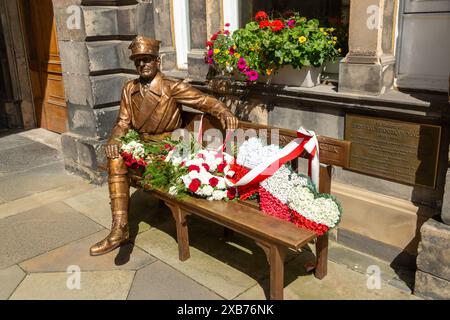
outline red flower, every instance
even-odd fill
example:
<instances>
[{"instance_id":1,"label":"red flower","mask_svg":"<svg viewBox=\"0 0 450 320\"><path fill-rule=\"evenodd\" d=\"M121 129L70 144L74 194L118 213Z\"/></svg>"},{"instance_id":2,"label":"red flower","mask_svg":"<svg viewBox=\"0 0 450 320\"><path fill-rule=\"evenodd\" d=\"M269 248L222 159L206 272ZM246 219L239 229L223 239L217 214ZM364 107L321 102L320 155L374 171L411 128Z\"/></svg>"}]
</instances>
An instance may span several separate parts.
<instances>
[{"instance_id":1,"label":"red flower","mask_svg":"<svg viewBox=\"0 0 450 320\"><path fill-rule=\"evenodd\" d=\"M204 170L209 171L210 169L209 165L205 163L202 163L202 166L206 169Z\"/></svg>"},{"instance_id":2,"label":"red flower","mask_svg":"<svg viewBox=\"0 0 450 320\"><path fill-rule=\"evenodd\" d=\"M216 32L211 38L212 41L214 41L218 38L216 37L222 32L220 31Z\"/></svg>"},{"instance_id":3,"label":"red flower","mask_svg":"<svg viewBox=\"0 0 450 320\"><path fill-rule=\"evenodd\" d=\"M189 172L194 171L200 172L200 170L199 166L195 165L190 165L188 168L188 170Z\"/></svg>"},{"instance_id":4,"label":"red flower","mask_svg":"<svg viewBox=\"0 0 450 320\"><path fill-rule=\"evenodd\" d=\"M197 155L197 157L201 159L205 159L205 156L204 155L200 153L200 154Z\"/></svg>"},{"instance_id":5,"label":"red flower","mask_svg":"<svg viewBox=\"0 0 450 320\"><path fill-rule=\"evenodd\" d=\"M227 165L227 164L225 161L221 163L217 166L217 170L219 173L223 173L224 169Z\"/></svg>"},{"instance_id":6,"label":"red flower","mask_svg":"<svg viewBox=\"0 0 450 320\"><path fill-rule=\"evenodd\" d=\"M169 144L165 144L164 149L170 149L171 147L171 145Z\"/></svg>"},{"instance_id":7,"label":"red flower","mask_svg":"<svg viewBox=\"0 0 450 320\"><path fill-rule=\"evenodd\" d=\"M193 179L189 185L189 187L188 187L191 192L195 193L198 189L201 184L201 183L199 179Z\"/></svg>"},{"instance_id":8,"label":"red flower","mask_svg":"<svg viewBox=\"0 0 450 320\"><path fill-rule=\"evenodd\" d=\"M271 23L270 27L271 26L272 31L276 32L281 30L285 27L284 23L280 20L275 20Z\"/></svg>"},{"instance_id":9,"label":"red flower","mask_svg":"<svg viewBox=\"0 0 450 320\"><path fill-rule=\"evenodd\" d=\"M262 29L270 26L270 22L267 20L262 20L264 21L260 21L259 24L260 29Z\"/></svg>"},{"instance_id":10,"label":"red flower","mask_svg":"<svg viewBox=\"0 0 450 320\"><path fill-rule=\"evenodd\" d=\"M211 187L216 187L219 181L216 177L213 177L209 179L209 183Z\"/></svg>"},{"instance_id":11,"label":"red flower","mask_svg":"<svg viewBox=\"0 0 450 320\"><path fill-rule=\"evenodd\" d=\"M227 197L230 199L234 199L236 195L236 188L231 188L227 190Z\"/></svg>"},{"instance_id":12,"label":"red flower","mask_svg":"<svg viewBox=\"0 0 450 320\"><path fill-rule=\"evenodd\" d=\"M213 42L211 41L207 41L206 44L207 46L212 47L213 47Z\"/></svg>"},{"instance_id":13,"label":"red flower","mask_svg":"<svg viewBox=\"0 0 450 320\"><path fill-rule=\"evenodd\" d=\"M184 167L186 162L186 160L183 160L180 165L180 167Z\"/></svg>"},{"instance_id":14,"label":"red flower","mask_svg":"<svg viewBox=\"0 0 450 320\"><path fill-rule=\"evenodd\" d=\"M230 25L230 23L226 23L225 26L225 27L229 27Z\"/></svg>"},{"instance_id":15,"label":"red flower","mask_svg":"<svg viewBox=\"0 0 450 320\"><path fill-rule=\"evenodd\" d=\"M229 35L231 33L227 30L225 30L224 33L225 35Z\"/></svg>"},{"instance_id":16,"label":"red flower","mask_svg":"<svg viewBox=\"0 0 450 320\"><path fill-rule=\"evenodd\" d=\"M257 21L261 21L269 19L268 18L268 16L266 12L264 11L258 11L255 16L255 20Z\"/></svg>"}]
</instances>

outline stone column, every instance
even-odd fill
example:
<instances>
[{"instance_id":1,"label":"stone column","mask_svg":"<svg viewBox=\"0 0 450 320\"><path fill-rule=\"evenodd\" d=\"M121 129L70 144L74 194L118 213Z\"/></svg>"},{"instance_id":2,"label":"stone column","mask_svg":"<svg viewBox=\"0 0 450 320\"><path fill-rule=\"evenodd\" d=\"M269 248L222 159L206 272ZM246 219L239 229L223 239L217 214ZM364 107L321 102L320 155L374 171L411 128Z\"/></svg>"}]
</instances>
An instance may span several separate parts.
<instances>
[{"instance_id":1,"label":"stone column","mask_svg":"<svg viewBox=\"0 0 450 320\"><path fill-rule=\"evenodd\" d=\"M395 16L397 0L351 0L350 7L349 36L349 52L344 60L340 65L339 80L339 92L375 95L379 95L387 91L392 87L394 79L394 67L395 59L393 53L393 35L395 28L396 21Z\"/></svg>"},{"instance_id":2,"label":"stone column","mask_svg":"<svg viewBox=\"0 0 450 320\"><path fill-rule=\"evenodd\" d=\"M138 33L151 37L155 37L153 14L153 4L147 1L128 5L119 5L124 1L108 1L103 7L98 1L78 0L53 0L57 29L57 34L62 66L66 101L68 109L68 131L62 135L62 149L65 161L66 169L86 177L96 184L104 181L106 176L105 167L106 161L102 147L111 132L112 126L116 119L120 101L122 87L126 81L137 77L133 63L129 59L129 43Z\"/></svg>"},{"instance_id":3,"label":"stone column","mask_svg":"<svg viewBox=\"0 0 450 320\"><path fill-rule=\"evenodd\" d=\"M153 26L154 34L150 37L161 41L161 47L160 51L161 61L161 71L167 71L176 69L176 57L175 44L173 30L173 26L171 14L171 5L172 1L162 0L153 0L153 17L151 17L152 12L147 10L141 10L150 17L147 19L143 19L147 24L150 19L154 19L154 28Z\"/></svg>"},{"instance_id":4,"label":"stone column","mask_svg":"<svg viewBox=\"0 0 450 320\"><path fill-rule=\"evenodd\" d=\"M212 24L207 24L207 7L211 6L212 2L218 2L219 0L210 1L204 0L189 0L189 13L190 29L191 33L190 37L190 50L188 54L188 71L189 77L195 80L204 81L208 72L208 65L204 63L204 57L206 45L205 44L208 38L208 32L211 32Z\"/></svg>"}]
</instances>

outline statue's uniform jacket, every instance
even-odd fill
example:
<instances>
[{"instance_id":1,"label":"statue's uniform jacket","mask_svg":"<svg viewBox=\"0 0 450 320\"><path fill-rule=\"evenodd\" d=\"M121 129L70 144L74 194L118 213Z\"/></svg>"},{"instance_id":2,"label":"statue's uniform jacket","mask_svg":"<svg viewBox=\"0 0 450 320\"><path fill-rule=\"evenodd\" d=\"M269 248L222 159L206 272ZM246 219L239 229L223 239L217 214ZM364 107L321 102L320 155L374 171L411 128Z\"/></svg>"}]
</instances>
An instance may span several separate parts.
<instances>
[{"instance_id":1,"label":"statue's uniform jacket","mask_svg":"<svg viewBox=\"0 0 450 320\"><path fill-rule=\"evenodd\" d=\"M124 136L131 127L140 133L157 134L173 131L181 126L181 105L185 105L210 114L219 119L223 117L231 114L224 104L211 96L207 95L184 82L166 78L159 71L151 82L148 88L144 88L140 83L138 79L127 82L124 87L122 92L121 103L118 117L109 142L114 143L118 138Z\"/></svg>"}]
</instances>

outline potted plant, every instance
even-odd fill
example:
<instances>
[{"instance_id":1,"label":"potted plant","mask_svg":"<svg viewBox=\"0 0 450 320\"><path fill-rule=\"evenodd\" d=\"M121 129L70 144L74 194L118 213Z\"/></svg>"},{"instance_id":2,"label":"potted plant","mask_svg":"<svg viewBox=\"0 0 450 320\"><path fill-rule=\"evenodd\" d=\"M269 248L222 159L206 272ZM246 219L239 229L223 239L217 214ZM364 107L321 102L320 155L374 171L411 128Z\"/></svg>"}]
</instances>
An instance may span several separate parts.
<instances>
[{"instance_id":1,"label":"potted plant","mask_svg":"<svg viewBox=\"0 0 450 320\"><path fill-rule=\"evenodd\" d=\"M322 72L328 74L339 74L339 64L341 60L345 57L348 52L348 24L344 22L342 18L338 17L330 17L325 23L327 26L326 30L329 32L331 31L337 37L336 43L336 47L338 51L338 56L331 60L327 61L323 64Z\"/></svg>"},{"instance_id":2,"label":"potted plant","mask_svg":"<svg viewBox=\"0 0 450 320\"><path fill-rule=\"evenodd\" d=\"M292 13L288 16L277 19L272 19L263 11L259 11L252 22L247 23L245 27L237 30L231 35L227 29L215 33L207 44L208 50L204 61L223 74L238 74L249 82L255 82L262 79L275 84L311 87L320 83L320 68L325 61L330 60L340 54L336 48L337 38L332 31L326 31L321 28L317 19L309 20L297 13Z\"/></svg>"}]
</instances>

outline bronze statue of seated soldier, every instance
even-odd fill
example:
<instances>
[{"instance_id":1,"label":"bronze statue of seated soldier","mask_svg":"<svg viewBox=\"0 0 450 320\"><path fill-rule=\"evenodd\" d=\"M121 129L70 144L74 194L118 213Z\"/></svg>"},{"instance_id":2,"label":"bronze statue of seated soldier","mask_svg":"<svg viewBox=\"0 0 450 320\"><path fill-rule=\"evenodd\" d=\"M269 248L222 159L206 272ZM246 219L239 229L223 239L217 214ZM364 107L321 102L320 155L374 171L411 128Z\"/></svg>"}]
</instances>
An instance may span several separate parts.
<instances>
[{"instance_id":1,"label":"bronze statue of seated soldier","mask_svg":"<svg viewBox=\"0 0 450 320\"><path fill-rule=\"evenodd\" d=\"M130 128L142 134L159 139L170 136L171 132L181 126L181 105L186 105L216 117L222 124L224 128L235 129L238 124L238 120L223 103L211 96L205 94L183 81L165 78L160 71L160 60L159 53L160 41L151 39L141 36L137 36L130 45L131 53L130 58L134 62L140 78L126 82L122 92L119 114L110 138L107 143L105 149L108 160L108 177L112 216L112 225L110 235L90 248L90 254L94 256L104 254L113 250L129 240L128 216L129 200L129 181L127 175L128 170L123 159L120 155L120 142L118 138L125 136Z\"/></svg>"}]
</instances>

